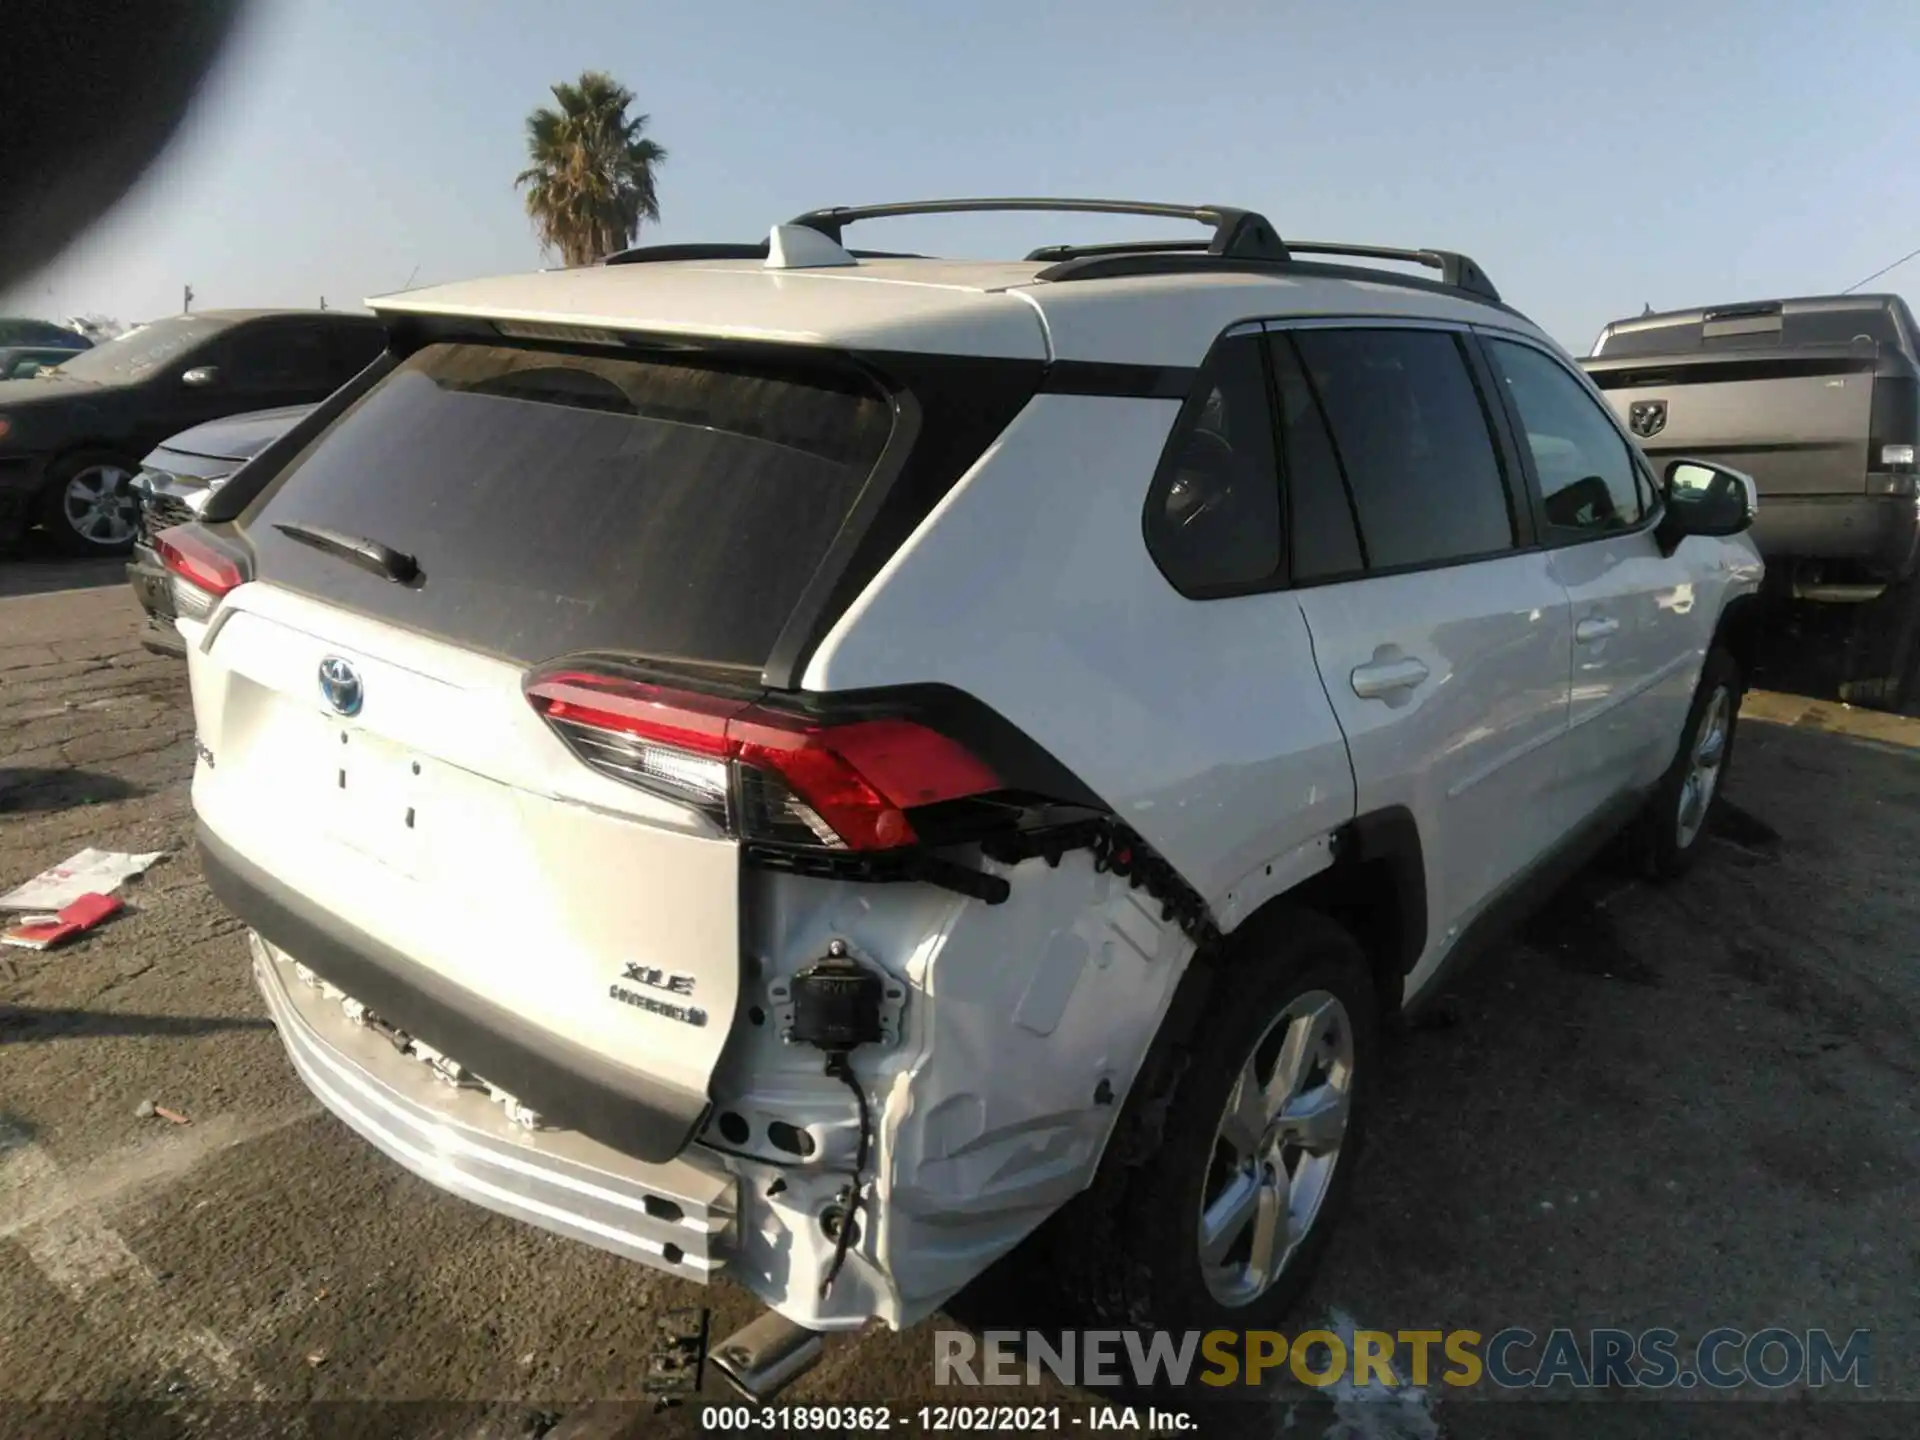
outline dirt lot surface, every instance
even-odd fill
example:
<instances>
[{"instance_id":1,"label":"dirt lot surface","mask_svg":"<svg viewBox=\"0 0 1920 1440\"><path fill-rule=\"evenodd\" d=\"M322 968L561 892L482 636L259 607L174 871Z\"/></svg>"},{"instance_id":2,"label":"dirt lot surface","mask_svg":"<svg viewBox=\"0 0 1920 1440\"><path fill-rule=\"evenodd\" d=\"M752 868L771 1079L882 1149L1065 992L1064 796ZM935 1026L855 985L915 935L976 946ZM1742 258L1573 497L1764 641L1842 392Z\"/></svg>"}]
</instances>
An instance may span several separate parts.
<instances>
[{"instance_id":1,"label":"dirt lot surface","mask_svg":"<svg viewBox=\"0 0 1920 1440\"><path fill-rule=\"evenodd\" d=\"M1920 724L1761 694L1749 706L1724 817L1693 877L1667 890L1589 872L1521 936L1460 983L1440 1019L1397 1044L1355 1200L1300 1319L1394 1329L1666 1325L1692 1338L1718 1325L1872 1330L1873 1401L1809 1396L1684 1408L1641 1403L1509 1404L1432 1391L1378 1404L1282 1392L1244 1401L1204 1428L1270 1435L1920 1434L1919 1076ZM242 936L202 887L189 842L190 721L183 667L138 648L136 607L111 567L0 563L0 889L85 846L169 853L129 894L132 910L70 949L0 964L0 1432L468 1435L667 1433L691 1420L583 1404L637 1399L656 1315L672 1305L712 1304L716 1336L753 1313L745 1294L722 1283L710 1294L450 1199L398 1169L317 1108L293 1074L251 988ZM926 1327L841 1341L787 1399L812 1402L955 1400L932 1386L933 1329L1036 1324L1023 1253ZM183 1112L187 1127L135 1115L142 1100Z\"/></svg>"}]
</instances>

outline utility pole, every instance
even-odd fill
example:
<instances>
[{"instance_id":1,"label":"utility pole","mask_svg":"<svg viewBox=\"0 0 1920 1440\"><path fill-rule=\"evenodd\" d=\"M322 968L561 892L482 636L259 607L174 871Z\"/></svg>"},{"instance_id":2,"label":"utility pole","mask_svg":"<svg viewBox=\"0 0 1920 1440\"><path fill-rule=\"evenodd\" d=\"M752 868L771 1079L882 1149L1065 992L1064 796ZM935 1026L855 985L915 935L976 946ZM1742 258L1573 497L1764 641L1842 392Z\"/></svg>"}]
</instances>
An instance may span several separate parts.
<instances>
[{"instance_id":1,"label":"utility pole","mask_svg":"<svg viewBox=\"0 0 1920 1440\"><path fill-rule=\"evenodd\" d=\"M183 314L190 313L192 303L194 296L193 288L189 284L183 286Z\"/></svg>"}]
</instances>

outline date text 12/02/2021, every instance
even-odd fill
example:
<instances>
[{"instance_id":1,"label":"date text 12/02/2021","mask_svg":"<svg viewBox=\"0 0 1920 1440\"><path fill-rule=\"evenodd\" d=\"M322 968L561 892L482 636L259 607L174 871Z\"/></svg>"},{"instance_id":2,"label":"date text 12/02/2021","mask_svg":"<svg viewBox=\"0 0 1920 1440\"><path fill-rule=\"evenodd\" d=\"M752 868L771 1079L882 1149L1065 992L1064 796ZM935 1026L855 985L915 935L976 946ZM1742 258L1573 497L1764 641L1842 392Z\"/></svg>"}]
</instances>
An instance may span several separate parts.
<instances>
[{"instance_id":1,"label":"date text 12/02/2021","mask_svg":"<svg viewBox=\"0 0 1920 1440\"><path fill-rule=\"evenodd\" d=\"M1196 1420L1185 1411L1125 1405L1045 1406L972 1405L964 1404L914 1407L813 1405L797 1406L709 1406L701 1409L701 1428L708 1432L751 1431L858 1433L946 1433L950 1432L1063 1434L1075 1430L1168 1434L1195 1430Z\"/></svg>"}]
</instances>

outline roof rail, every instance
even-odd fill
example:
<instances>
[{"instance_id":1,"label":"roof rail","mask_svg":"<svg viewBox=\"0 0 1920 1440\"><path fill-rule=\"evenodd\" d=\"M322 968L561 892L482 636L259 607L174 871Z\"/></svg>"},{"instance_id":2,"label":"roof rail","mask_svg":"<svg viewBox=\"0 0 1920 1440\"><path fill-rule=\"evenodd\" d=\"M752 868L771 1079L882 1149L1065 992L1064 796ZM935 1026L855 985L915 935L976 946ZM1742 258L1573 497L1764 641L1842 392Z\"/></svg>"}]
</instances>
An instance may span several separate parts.
<instances>
[{"instance_id":1,"label":"roof rail","mask_svg":"<svg viewBox=\"0 0 1920 1440\"><path fill-rule=\"evenodd\" d=\"M1497 302L1502 298L1481 267L1469 257L1457 252L1428 249L1410 249L1330 242L1293 242L1291 247L1296 253L1377 259L1416 264L1441 271L1442 284Z\"/></svg>"},{"instance_id":2,"label":"roof rail","mask_svg":"<svg viewBox=\"0 0 1920 1440\"><path fill-rule=\"evenodd\" d=\"M1022 211L1122 214L1189 220L1212 227L1213 234L1205 253L1221 258L1287 261L1289 249L1266 218L1254 212L1226 206L1193 206L1119 200L1034 197L985 197L977 198L918 201L818 209L795 217L790 223L819 231L839 243L846 225L870 219L929 214ZM1123 247L1130 252L1147 248L1137 243Z\"/></svg>"},{"instance_id":3,"label":"roof rail","mask_svg":"<svg viewBox=\"0 0 1920 1440\"><path fill-rule=\"evenodd\" d=\"M846 226L864 220L926 214L1020 211L1133 215L1190 220L1213 228L1210 239L1130 241L1043 246L1028 253L1026 260L1051 263L1035 278L1054 282L1176 271L1201 271L1221 264L1260 269L1289 266L1304 256L1344 257L1416 264L1441 272L1438 282L1354 267L1352 276L1460 292L1491 303L1503 303L1496 287L1475 260L1459 252L1318 241L1284 241L1262 214L1234 207L1181 205L1120 200L1035 197L983 197L822 208L797 216L788 224L807 227L840 244ZM610 265L679 260L767 259L770 245L762 243L701 243L640 247L612 254L601 263ZM854 259L919 259L920 255L891 251L849 250Z\"/></svg>"},{"instance_id":4,"label":"roof rail","mask_svg":"<svg viewBox=\"0 0 1920 1440\"><path fill-rule=\"evenodd\" d=\"M1187 247L1171 245L1141 246L1060 247L1068 256L1038 273L1034 279L1053 283L1169 273L1201 273L1222 268L1272 274L1312 271L1341 278L1391 284L1470 296L1479 301L1505 305L1495 287L1472 258L1453 252L1311 242L1287 242L1295 257L1316 254L1390 260L1421 264L1442 271L1439 280L1357 266L1318 265L1308 260L1292 259L1282 262L1239 259L1194 253ZM1029 258L1046 259L1052 256L1037 252Z\"/></svg>"},{"instance_id":5,"label":"roof rail","mask_svg":"<svg viewBox=\"0 0 1920 1440\"><path fill-rule=\"evenodd\" d=\"M679 261L766 260L770 253L770 241L763 240L758 242L696 242L635 247L608 255L598 263L604 265L619 265ZM856 259L919 259L928 257L912 253L871 250L854 250L849 252Z\"/></svg>"},{"instance_id":6,"label":"roof rail","mask_svg":"<svg viewBox=\"0 0 1920 1440\"><path fill-rule=\"evenodd\" d=\"M766 258L769 251L768 241L756 243L724 242L700 242L634 247L607 255L599 263L603 265L615 265L677 261L700 261Z\"/></svg>"},{"instance_id":7,"label":"roof rail","mask_svg":"<svg viewBox=\"0 0 1920 1440\"><path fill-rule=\"evenodd\" d=\"M1205 249L1205 242L1176 240L1129 241L1086 244L1061 244L1038 247L1023 258L1037 262L1056 262L1093 256L1125 254L1202 253Z\"/></svg>"}]
</instances>

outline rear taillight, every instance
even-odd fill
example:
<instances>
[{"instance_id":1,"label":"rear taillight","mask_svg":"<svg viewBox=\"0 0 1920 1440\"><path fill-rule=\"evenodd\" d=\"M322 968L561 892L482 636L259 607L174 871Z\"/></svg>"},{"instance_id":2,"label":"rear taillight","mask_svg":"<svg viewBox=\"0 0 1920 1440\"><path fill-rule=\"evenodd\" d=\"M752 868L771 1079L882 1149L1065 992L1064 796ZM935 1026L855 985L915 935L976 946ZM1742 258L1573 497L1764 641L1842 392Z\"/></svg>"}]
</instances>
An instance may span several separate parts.
<instances>
[{"instance_id":1,"label":"rear taillight","mask_svg":"<svg viewBox=\"0 0 1920 1440\"><path fill-rule=\"evenodd\" d=\"M841 850L884 851L914 844L918 838L907 813L917 807L992 792L1002 786L995 772L964 746L928 726L903 718L870 718L834 723L743 700L731 700L590 672L571 671L539 677L527 687L529 700L581 759L613 778L699 808L743 839Z\"/></svg>"},{"instance_id":2,"label":"rear taillight","mask_svg":"<svg viewBox=\"0 0 1920 1440\"><path fill-rule=\"evenodd\" d=\"M204 538L188 525L157 532L152 541L155 551L173 578L171 587L176 613L184 618L197 620L207 618L220 598L247 580L246 572L235 559Z\"/></svg>"}]
</instances>

